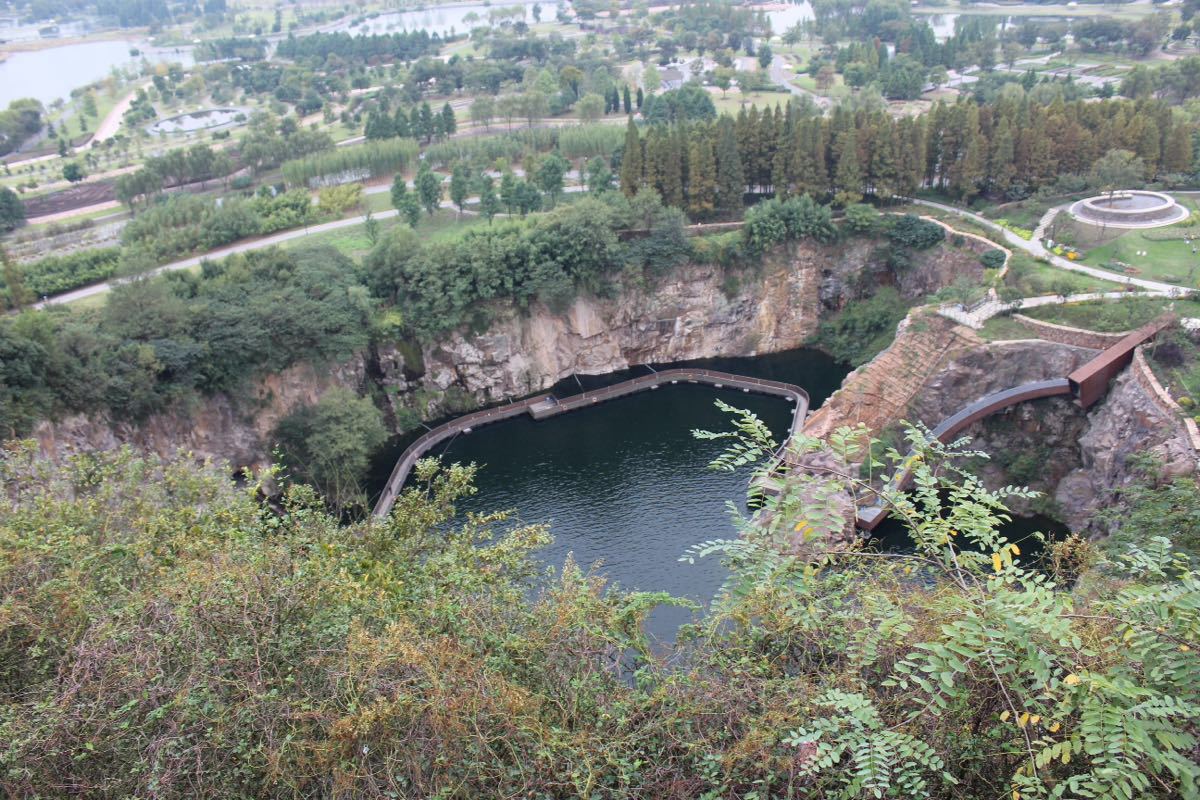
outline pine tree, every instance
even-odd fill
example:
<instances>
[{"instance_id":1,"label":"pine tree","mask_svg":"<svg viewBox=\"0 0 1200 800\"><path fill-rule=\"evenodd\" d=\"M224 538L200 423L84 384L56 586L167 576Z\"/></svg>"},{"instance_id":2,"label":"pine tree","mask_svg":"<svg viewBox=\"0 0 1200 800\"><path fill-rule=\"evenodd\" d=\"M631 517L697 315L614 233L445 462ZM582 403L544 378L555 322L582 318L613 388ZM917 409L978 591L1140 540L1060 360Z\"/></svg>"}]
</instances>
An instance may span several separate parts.
<instances>
[{"instance_id":1,"label":"pine tree","mask_svg":"<svg viewBox=\"0 0 1200 800\"><path fill-rule=\"evenodd\" d=\"M457 129L457 125L455 113L449 102L446 102L443 106L441 111L442 127L442 131L446 136L450 136L456 133Z\"/></svg>"},{"instance_id":2,"label":"pine tree","mask_svg":"<svg viewBox=\"0 0 1200 800\"><path fill-rule=\"evenodd\" d=\"M1015 174L1014 163L1014 139L1009 121L1002 116L998 123L990 144L991 150L989 156L989 182L993 190L1002 193L1006 192L1010 187Z\"/></svg>"},{"instance_id":3,"label":"pine tree","mask_svg":"<svg viewBox=\"0 0 1200 800\"><path fill-rule=\"evenodd\" d=\"M639 112L642 110L644 102L644 93L642 87L639 86L636 93L636 107Z\"/></svg>"},{"instance_id":4,"label":"pine tree","mask_svg":"<svg viewBox=\"0 0 1200 800\"><path fill-rule=\"evenodd\" d=\"M718 119L717 130L716 158L717 202L718 209L726 216L737 216L743 207L745 188L745 180L733 121L727 115Z\"/></svg>"},{"instance_id":5,"label":"pine tree","mask_svg":"<svg viewBox=\"0 0 1200 800\"><path fill-rule=\"evenodd\" d=\"M717 190L715 154L711 135L694 135L689 145L688 159L688 184L687 189L689 214L698 220L708 218L716 209Z\"/></svg>"},{"instance_id":6,"label":"pine tree","mask_svg":"<svg viewBox=\"0 0 1200 800\"><path fill-rule=\"evenodd\" d=\"M643 184L657 192L662 198L664 191L664 178L667 160L664 130L663 126L652 126L645 139L643 163Z\"/></svg>"},{"instance_id":7,"label":"pine tree","mask_svg":"<svg viewBox=\"0 0 1200 800\"><path fill-rule=\"evenodd\" d=\"M641 140L632 117L628 118L620 174L621 191L628 197L633 197L641 186L643 178L643 164Z\"/></svg>"},{"instance_id":8,"label":"pine tree","mask_svg":"<svg viewBox=\"0 0 1200 800\"><path fill-rule=\"evenodd\" d=\"M434 117L430 106L428 102L423 102L419 108L419 133L424 140L428 141L434 136L435 132Z\"/></svg>"},{"instance_id":9,"label":"pine tree","mask_svg":"<svg viewBox=\"0 0 1200 800\"><path fill-rule=\"evenodd\" d=\"M682 140L677 131L662 137L660 148L662 159L658 167L658 172L661 186L660 193L664 203L670 206L683 209L684 205L684 179L683 174L685 154Z\"/></svg>"},{"instance_id":10,"label":"pine tree","mask_svg":"<svg viewBox=\"0 0 1200 800\"><path fill-rule=\"evenodd\" d=\"M839 151L835 176L835 203L845 206L862 200L862 171L859 157L856 133L852 127L841 134L838 141Z\"/></svg>"},{"instance_id":11,"label":"pine tree","mask_svg":"<svg viewBox=\"0 0 1200 800\"><path fill-rule=\"evenodd\" d=\"M378 110L372 110L368 115L364 130L364 135L367 140L371 141L391 138L394 134L394 128L391 117Z\"/></svg>"},{"instance_id":12,"label":"pine tree","mask_svg":"<svg viewBox=\"0 0 1200 800\"><path fill-rule=\"evenodd\" d=\"M406 181L402 173L397 173L394 178L390 193L393 207L397 209L400 209L408 190Z\"/></svg>"},{"instance_id":13,"label":"pine tree","mask_svg":"<svg viewBox=\"0 0 1200 800\"><path fill-rule=\"evenodd\" d=\"M408 115L401 108L397 108L393 121L393 132L395 136L404 138L412 136Z\"/></svg>"},{"instance_id":14,"label":"pine tree","mask_svg":"<svg viewBox=\"0 0 1200 800\"><path fill-rule=\"evenodd\" d=\"M1163 169L1165 173L1188 174L1192 172L1193 155L1191 137L1187 128L1181 124L1175 124L1171 129L1167 139L1166 149L1163 155Z\"/></svg>"},{"instance_id":15,"label":"pine tree","mask_svg":"<svg viewBox=\"0 0 1200 800\"><path fill-rule=\"evenodd\" d=\"M632 113L632 103L630 90L628 84L625 84L623 88L623 106L624 112L628 115Z\"/></svg>"}]
</instances>

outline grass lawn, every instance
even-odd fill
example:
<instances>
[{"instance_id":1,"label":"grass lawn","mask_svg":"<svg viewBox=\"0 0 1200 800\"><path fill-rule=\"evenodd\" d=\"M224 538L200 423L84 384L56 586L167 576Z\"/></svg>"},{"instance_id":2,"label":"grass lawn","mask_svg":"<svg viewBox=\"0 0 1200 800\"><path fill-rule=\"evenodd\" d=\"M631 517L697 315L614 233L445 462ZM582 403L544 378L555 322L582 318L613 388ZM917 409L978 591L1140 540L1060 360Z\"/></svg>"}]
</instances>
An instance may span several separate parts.
<instances>
[{"instance_id":1,"label":"grass lawn","mask_svg":"<svg viewBox=\"0 0 1200 800\"><path fill-rule=\"evenodd\" d=\"M725 112L735 114L743 107L748 108L752 105L756 105L760 110L765 107L772 107L777 104L782 105L786 104L791 95L785 92L765 92L761 91L743 92L736 89L730 89L723 98L719 93L711 93L712 98L718 114Z\"/></svg>"},{"instance_id":2,"label":"grass lawn","mask_svg":"<svg viewBox=\"0 0 1200 800\"><path fill-rule=\"evenodd\" d=\"M1082 260L1084 264L1120 272L1122 268L1109 262L1119 261L1129 265L1137 271L1127 273L1134 276L1194 287L1200 286L1200 253L1193 251L1193 245L1182 240L1158 241L1148 238L1144 231L1130 231L1109 243L1089 250ZM1145 256L1136 254L1145 251ZM1200 251L1200 243L1195 248ZM1155 229L1159 231L1170 229Z\"/></svg>"},{"instance_id":3,"label":"grass lawn","mask_svg":"<svg viewBox=\"0 0 1200 800\"><path fill-rule=\"evenodd\" d=\"M1104 332L1120 332L1136 328L1152 320L1170 308L1181 317L1200 317L1200 300L1171 300L1164 298L1144 298L1132 297L1128 299L1044 306L1023 311L1026 316L1049 322Z\"/></svg>"},{"instance_id":4,"label":"grass lawn","mask_svg":"<svg viewBox=\"0 0 1200 800\"><path fill-rule=\"evenodd\" d=\"M986 341L1017 340L1021 339L1038 338L1031 330L1009 316L1002 315L993 317L987 321L977 334Z\"/></svg>"},{"instance_id":5,"label":"grass lawn","mask_svg":"<svg viewBox=\"0 0 1200 800\"><path fill-rule=\"evenodd\" d=\"M1017 251L1014 255L1012 267L1007 278L1007 283L1018 288L1025 297L1039 296L1057 293L1062 290L1072 293L1100 292L1117 291L1122 288L1121 284L1057 268L1035 259L1023 252Z\"/></svg>"}]
</instances>

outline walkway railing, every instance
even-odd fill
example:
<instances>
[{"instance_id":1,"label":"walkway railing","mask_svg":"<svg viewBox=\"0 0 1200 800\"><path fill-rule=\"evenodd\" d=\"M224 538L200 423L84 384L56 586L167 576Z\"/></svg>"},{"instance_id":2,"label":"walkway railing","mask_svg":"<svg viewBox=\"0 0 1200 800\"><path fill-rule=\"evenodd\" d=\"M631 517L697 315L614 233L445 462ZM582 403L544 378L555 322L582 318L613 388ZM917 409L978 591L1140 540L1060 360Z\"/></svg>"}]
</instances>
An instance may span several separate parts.
<instances>
[{"instance_id":1,"label":"walkway railing","mask_svg":"<svg viewBox=\"0 0 1200 800\"><path fill-rule=\"evenodd\" d=\"M700 368L679 368L659 371L599 389L560 399L548 393L458 417L425 433L405 450L396 464L373 511L375 516L384 516L389 513L417 461L438 443L481 426L532 412L537 405L537 418L542 419L668 384L695 383L718 387L738 388L745 391L787 398L795 403L788 440L794 437L802 425L809 407L809 397L804 389L796 385Z\"/></svg>"}]
</instances>

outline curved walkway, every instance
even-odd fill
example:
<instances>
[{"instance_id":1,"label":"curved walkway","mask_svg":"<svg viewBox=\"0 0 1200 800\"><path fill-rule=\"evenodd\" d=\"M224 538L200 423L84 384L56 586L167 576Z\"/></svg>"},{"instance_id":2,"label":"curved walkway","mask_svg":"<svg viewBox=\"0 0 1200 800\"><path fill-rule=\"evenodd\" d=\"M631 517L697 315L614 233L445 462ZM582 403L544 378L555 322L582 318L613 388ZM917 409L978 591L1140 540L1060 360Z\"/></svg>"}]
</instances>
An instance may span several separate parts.
<instances>
[{"instance_id":1,"label":"curved walkway","mask_svg":"<svg viewBox=\"0 0 1200 800\"><path fill-rule=\"evenodd\" d=\"M526 414L540 420L638 392L655 389L664 384L692 383L709 385L719 388L728 387L785 398L796 404L787 440L791 440L799 430L807 414L810 399L805 390L796 385L698 368L679 368L658 371L596 390L585 392L561 400L548 393L465 415L432 429L420 437L404 451L395 466L373 511L374 516L385 516L390 512L410 473L418 461L434 446L461 433L469 433L477 427Z\"/></svg>"},{"instance_id":2,"label":"curved walkway","mask_svg":"<svg viewBox=\"0 0 1200 800\"><path fill-rule=\"evenodd\" d=\"M1178 291L1187 292L1189 288L1168 283L1137 278L1083 265L1058 256L1047 250L1041 243L1041 234L1060 208L1053 208L1043 216L1031 240L1025 240L1002 226L978 214L951 205L910 197L909 202L959 216L986 228L1000 233L1007 243L1036 257L1045 259L1055 267L1116 283L1139 287L1146 290L1162 292Z\"/></svg>"},{"instance_id":3,"label":"curved walkway","mask_svg":"<svg viewBox=\"0 0 1200 800\"><path fill-rule=\"evenodd\" d=\"M974 423L996 412L1023 402L1055 396L1074 396L1085 411L1103 395L1111 379L1132 361L1137 347L1154 336L1173 319L1173 315L1164 315L1127 335L1066 376L1022 384L993 392L962 407L953 414L943 419L931 432L933 439L945 443ZM905 490L912 478L915 450L910 450L903 463L875 504L857 509L857 525L868 532L875 529L890 512L886 495Z\"/></svg>"}]
</instances>

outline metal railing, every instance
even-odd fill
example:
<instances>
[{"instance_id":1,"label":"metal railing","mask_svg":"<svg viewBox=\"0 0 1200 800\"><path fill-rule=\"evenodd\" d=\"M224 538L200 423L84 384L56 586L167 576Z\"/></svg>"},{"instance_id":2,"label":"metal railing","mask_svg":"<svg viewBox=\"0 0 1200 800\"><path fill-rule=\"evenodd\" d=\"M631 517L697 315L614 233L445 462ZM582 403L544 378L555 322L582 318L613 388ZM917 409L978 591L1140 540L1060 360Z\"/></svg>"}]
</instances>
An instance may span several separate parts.
<instances>
[{"instance_id":1,"label":"metal railing","mask_svg":"<svg viewBox=\"0 0 1200 800\"><path fill-rule=\"evenodd\" d=\"M555 403L554 415L590 406L665 384L687 382L723 387L739 388L747 391L789 398L796 403L788 439L792 438L800 428L808 411L809 397L804 389L796 385L700 368L678 368L655 372L595 390L559 399L548 392L505 405L467 414L428 431L406 448L397 462L373 511L375 516L384 516L389 513L416 462L437 443L477 427L528 413L532 407L552 398Z\"/></svg>"}]
</instances>

